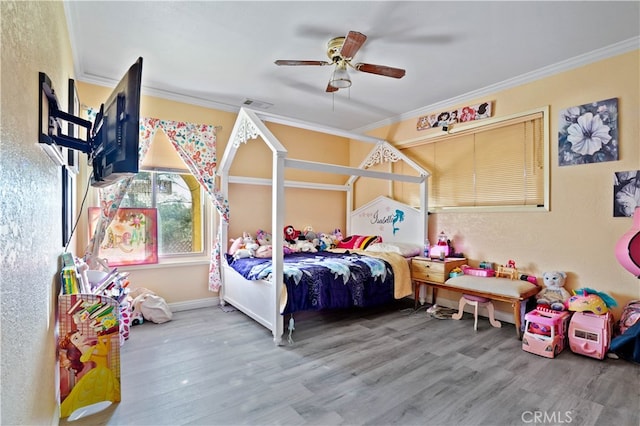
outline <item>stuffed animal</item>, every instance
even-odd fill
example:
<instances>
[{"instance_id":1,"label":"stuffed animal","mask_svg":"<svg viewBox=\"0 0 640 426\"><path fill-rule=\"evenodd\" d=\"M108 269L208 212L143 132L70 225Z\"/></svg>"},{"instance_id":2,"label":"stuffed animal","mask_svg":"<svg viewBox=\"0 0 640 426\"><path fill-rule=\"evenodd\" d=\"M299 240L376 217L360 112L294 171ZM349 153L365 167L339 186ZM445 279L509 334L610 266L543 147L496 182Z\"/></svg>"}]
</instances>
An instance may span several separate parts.
<instances>
[{"instance_id":1,"label":"stuffed animal","mask_svg":"<svg viewBox=\"0 0 640 426\"><path fill-rule=\"evenodd\" d=\"M261 229L259 229L256 234L256 239L259 245L262 246L267 246L272 244L272 237L271 233L269 233Z\"/></svg>"},{"instance_id":2,"label":"stuffed animal","mask_svg":"<svg viewBox=\"0 0 640 426\"><path fill-rule=\"evenodd\" d=\"M262 245L256 250L255 254L255 258L271 258L272 256L272 245Z\"/></svg>"},{"instance_id":3,"label":"stuffed animal","mask_svg":"<svg viewBox=\"0 0 640 426\"><path fill-rule=\"evenodd\" d=\"M259 248L259 245L251 235L251 234L245 232L243 235L244 244L244 248L254 252Z\"/></svg>"},{"instance_id":4,"label":"stuffed animal","mask_svg":"<svg viewBox=\"0 0 640 426\"><path fill-rule=\"evenodd\" d=\"M331 248L335 248L335 244L333 239L331 235L323 233L319 233L319 250L321 251L325 251Z\"/></svg>"},{"instance_id":5,"label":"stuffed animal","mask_svg":"<svg viewBox=\"0 0 640 426\"><path fill-rule=\"evenodd\" d=\"M306 226L303 231L303 236L305 241L312 243L312 244L316 249L316 251L320 248L320 243L318 235L314 232L312 227L310 226Z\"/></svg>"},{"instance_id":6,"label":"stuffed animal","mask_svg":"<svg viewBox=\"0 0 640 426\"><path fill-rule=\"evenodd\" d=\"M339 228L335 228L333 232L334 239L336 243L336 244L343 240L343 235L340 229Z\"/></svg>"},{"instance_id":7,"label":"stuffed animal","mask_svg":"<svg viewBox=\"0 0 640 426\"><path fill-rule=\"evenodd\" d=\"M314 253L318 251L316 247L313 242L304 240L298 240L297 242L296 240L294 251L299 252L307 252Z\"/></svg>"},{"instance_id":8,"label":"stuffed animal","mask_svg":"<svg viewBox=\"0 0 640 426\"><path fill-rule=\"evenodd\" d=\"M288 225L287 227L286 225L283 231L285 241L289 242L290 243L295 243L298 239L300 235L300 231L295 229L292 225Z\"/></svg>"},{"instance_id":9,"label":"stuffed animal","mask_svg":"<svg viewBox=\"0 0 640 426\"><path fill-rule=\"evenodd\" d=\"M246 232L243 233L242 243L239 248L237 248L233 254L233 259L248 258L255 257L256 250L260 247L259 246L250 234ZM235 240L234 243L235 246Z\"/></svg>"},{"instance_id":10,"label":"stuffed animal","mask_svg":"<svg viewBox=\"0 0 640 426\"><path fill-rule=\"evenodd\" d=\"M569 299L567 304L569 311L580 312L591 312L597 315L601 315L607 313L611 307L617 307L617 302L612 297L605 293L588 288L583 288L575 291L573 295Z\"/></svg>"},{"instance_id":11,"label":"stuffed animal","mask_svg":"<svg viewBox=\"0 0 640 426\"><path fill-rule=\"evenodd\" d=\"M255 252L255 257L260 258L268 258L272 257L272 238L271 234L263 230L259 229L256 234L256 238L259 245Z\"/></svg>"},{"instance_id":12,"label":"stuffed animal","mask_svg":"<svg viewBox=\"0 0 640 426\"><path fill-rule=\"evenodd\" d=\"M232 239L230 240L231 244L228 251L228 254L232 256L240 249L243 248L244 241L243 238L238 238L236 239Z\"/></svg>"},{"instance_id":13,"label":"stuffed animal","mask_svg":"<svg viewBox=\"0 0 640 426\"><path fill-rule=\"evenodd\" d=\"M566 273L562 271L543 272L543 279L545 286L536 296L537 304L548 305L552 310L561 311L565 310L565 306L571 295L564 287L566 277Z\"/></svg>"}]
</instances>

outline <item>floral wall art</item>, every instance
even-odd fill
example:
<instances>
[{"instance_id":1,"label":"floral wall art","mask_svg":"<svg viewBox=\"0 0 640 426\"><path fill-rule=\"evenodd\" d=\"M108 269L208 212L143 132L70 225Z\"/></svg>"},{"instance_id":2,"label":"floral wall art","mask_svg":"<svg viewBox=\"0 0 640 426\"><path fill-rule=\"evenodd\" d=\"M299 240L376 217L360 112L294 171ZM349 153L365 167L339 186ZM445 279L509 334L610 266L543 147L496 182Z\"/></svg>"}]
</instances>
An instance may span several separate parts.
<instances>
[{"instance_id":1,"label":"floral wall art","mask_svg":"<svg viewBox=\"0 0 640 426\"><path fill-rule=\"evenodd\" d=\"M560 111L558 143L559 166L594 163L618 160L618 102L617 98L610 99L572 107Z\"/></svg>"}]
</instances>

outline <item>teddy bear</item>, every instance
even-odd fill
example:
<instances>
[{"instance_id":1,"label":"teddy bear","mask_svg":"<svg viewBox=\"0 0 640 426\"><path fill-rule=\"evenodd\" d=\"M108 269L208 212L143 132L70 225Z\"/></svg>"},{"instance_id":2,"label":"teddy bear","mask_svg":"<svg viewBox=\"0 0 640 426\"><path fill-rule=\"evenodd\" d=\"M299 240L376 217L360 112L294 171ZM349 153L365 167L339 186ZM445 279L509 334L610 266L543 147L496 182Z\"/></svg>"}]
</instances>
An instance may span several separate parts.
<instances>
[{"instance_id":1,"label":"teddy bear","mask_svg":"<svg viewBox=\"0 0 640 426\"><path fill-rule=\"evenodd\" d=\"M547 305L552 309L558 311L564 311L566 303L571 296L569 292L564 287L567 274L562 271L550 271L543 273L543 279L545 287L536 296L537 304Z\"/></svg>"}]
</instances>

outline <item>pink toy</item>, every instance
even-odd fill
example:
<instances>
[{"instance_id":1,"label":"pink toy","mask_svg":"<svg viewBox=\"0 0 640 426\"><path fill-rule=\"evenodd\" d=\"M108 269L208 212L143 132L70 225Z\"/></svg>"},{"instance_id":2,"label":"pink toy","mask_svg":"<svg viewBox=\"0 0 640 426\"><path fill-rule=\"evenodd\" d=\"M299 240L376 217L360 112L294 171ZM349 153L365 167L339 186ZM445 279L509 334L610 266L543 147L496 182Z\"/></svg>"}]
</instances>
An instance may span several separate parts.
<instances>
[{"instance_id":1,"label":"pink toy","mask_svg":"<svg viewBox=\"0 0 640 426\"><path fill-rule=\"evenodd\" d=\"M635 276L640 278L640 207L636 207L633 218L633 225L617 242L615 248L615 254L618 261L624 268Z\"/></svg>"},{"instance_id":2,"label":"pink toy","mask_svg":"<svg viewBox=\"0 0 640 426\"><path fill-rule=\"evenodd\" d=\"M492 269L472 268L464 264L461 268L466 275L470 275L484 277L494 277L496 272Z\"/></svg>"},{"instance_id":3,"label":"pink toy","mask_svg":"<svg viewBox=\"0 0 640 426\"><path fill-rule=\"evenodd\" d=\"M443 231L439 234L437 243L430 248L429 252L430 258L439 258L442 260L447 257L448 257L450 249L448 239L446 233L445 235Z\"/></svg>"},{"instance_id":4,"label":"pink toy","mask_svg":"<svg viewBox=\"0 0 640 426\"><path fill-rule=\"evenodd\" d=\"M578 312L574 313L569 326L569 344L572 352L598 359L603 359L608 351L610 345L613 327L613 317L609 311L604 314L599 315L588 312Z\"/></svg>"},{"instance_id":5,"label":"pink toy","mask_svg":"<svg viewBox=\"0 0 640 426\"><path fill-rule=\"evenodd\" d=\"M566 345L567 339L567 329L570 317L570 313L566 311L556 311L541 307L539 307L525 315L525 330L522 341L522 350L549 358L553 358L559 354L563 350Z\"/></svg>"}]
</instances>

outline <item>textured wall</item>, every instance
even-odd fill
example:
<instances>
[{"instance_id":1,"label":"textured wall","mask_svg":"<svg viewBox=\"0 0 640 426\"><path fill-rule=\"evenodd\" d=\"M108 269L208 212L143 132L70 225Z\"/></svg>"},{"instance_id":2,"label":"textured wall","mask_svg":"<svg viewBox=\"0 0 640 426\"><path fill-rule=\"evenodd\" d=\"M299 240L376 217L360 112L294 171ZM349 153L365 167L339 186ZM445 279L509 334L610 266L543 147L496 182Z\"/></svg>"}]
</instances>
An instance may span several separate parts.
<instances>
[{"instance_id":1,"label":"textured wall","mask_svg":"<svg viewBox=\"0 0 640 426\"><path fill-rule=\"evenodd\" d=\"M1 365L1 400L0 423L4 425L51 424L56 416L57 387L55 381L55 332L54 310L56 297L55 278L58 268L58 257L62 250L61 235L61 172L37 144L38 72L43 71L49 75L62 105L66 106L67 79L72 76L72 62L62 2L24 2L2 1L0 5L2 25L1 124L0 149L0 205Z\"/></svg>"}]
</instances>

